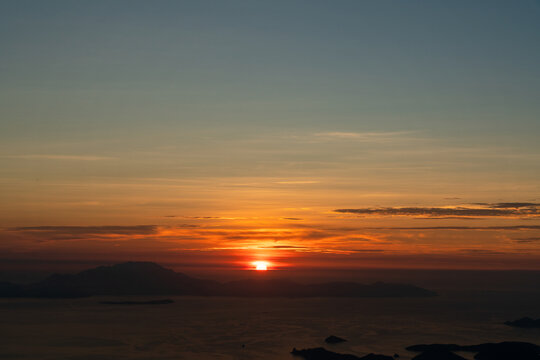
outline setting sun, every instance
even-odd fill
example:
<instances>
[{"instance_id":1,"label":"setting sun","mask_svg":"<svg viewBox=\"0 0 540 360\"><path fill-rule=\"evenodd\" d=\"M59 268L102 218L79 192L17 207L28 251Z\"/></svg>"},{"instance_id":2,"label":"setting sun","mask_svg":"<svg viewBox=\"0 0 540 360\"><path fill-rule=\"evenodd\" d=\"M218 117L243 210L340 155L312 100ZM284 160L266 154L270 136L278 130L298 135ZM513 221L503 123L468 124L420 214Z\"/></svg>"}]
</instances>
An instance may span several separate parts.
<instances>
[{"instance_id":1,"label":"setting sun","mask_svg":"<svg viewBox=\"0 0 540 360\"><path fill-rule=\"evenodd\" d=\"M252 263L255 267L255 270L262 271L266 271L268 268L268 262L264 261L256 261Z\"/></svg>"}]
</instances>

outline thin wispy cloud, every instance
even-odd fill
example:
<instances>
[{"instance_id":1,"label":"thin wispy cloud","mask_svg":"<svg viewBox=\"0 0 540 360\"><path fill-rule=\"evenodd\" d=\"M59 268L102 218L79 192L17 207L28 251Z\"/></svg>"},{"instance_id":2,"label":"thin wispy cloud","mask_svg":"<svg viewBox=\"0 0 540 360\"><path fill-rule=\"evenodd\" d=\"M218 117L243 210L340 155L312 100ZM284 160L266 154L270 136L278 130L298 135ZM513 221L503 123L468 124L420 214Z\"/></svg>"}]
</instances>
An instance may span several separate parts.
<instances>
[{"instance_id":1,"label":"thin wispy cloud","mask_svg":"<svg viewBox=\"0 0 540 360\"><path fill-rule=\"evenodd\" d=\"M362 229L369 230L428 230L507 230L511 231L530 230L540 230L540 225L510 225L506 226L431 226L409 227L365 227Z\"/></svg>"},{"instance_id":2,"label":"thin wispy cloud","mask_svg":"<svg viewBox=\"0 0 540 360\"><path fill-rule=\"evenodd\" d=\"M456 251L460 252L473 255L502 255L507 253L505 252L492 250L490 249L479 249L475 248L473 249L459 249Z\"/></svg>"},{"instance_id":3,"label":"thin wispy cloud","mask_svg":"<svg viewBox=\"0 0 540 360\"><path fill-rule=\"evenodd\" d=\"M290 180L288 181L279 181L275 182L276 184L285 185L296 185L311 184L315 184L320 183L320 181L310 180Z\"/></svg>"},{"instance_id":4,"label":"thin wispy cloud","mask_svg":"<svg viewBox=\"0 0 540 360\"><path fill-rule=\"evenodd\" d=\"M180 244L185 248L204 250L217 249L260 249L305 252L321 251L342 253L350 248L357 248L359 243L365 247L372 243L380 244L381 240L376 236L370 236L364 232L354 234L337 231L323 231L312 229L282 228L251 228L243 229L232 226L205 228L187 226L182 224L173 226L153 225L111 226L39 226L7 228L0 232L0 239L3 235L7 241L38 243L57 242L91 242L95 244L111 242L125 242L140 246L141 242L148 244L169 244L176 249Z\"/></svg>"},{"instance_id":5,"label":"thin wispy cloud","mask_svg":"<svg viewBox=\"0 0 540 360\"><path fill-rule=\"evenodd\" d=\"M478 205L483 205L487 206L491 208L500 209L504 209L511 208L509 209L522 208L535 208L540 206L540 203L522 202L501 202L499 203L481 203Z\"/></svg>"},{"instance_id":6,"label":"thin wispy cloud","mask_svg":"<svg viewBox=\"0 0 540 360\"><path fill-rule=\"evenodd\" d=\"M132 226L43 226L17 227L9 228L10 231L56 234L83 235L110 234L132 235L141 234L147 235L155 233L158 227L155 225L136 225Z\"/></svg>"},{"instance_id":7,"label":"thin wispy cloud","mask_svg":"<svg viewBox=\"0 0 540 360\"><path fill-rule=\"evenodd\" d=\"M511 248L501 248L497 246L501 239L492 236L488 231L508 231L504 243L511 244L531 254L539 251L535 249L529 250L523 249L523 245L537 244L539 225L485 226L451 226L393 227L389 226L377 227L354 227L296 226L291 221L291 226L269 227L248 226L244 227L233 224L218 223L208 227L193 226L189 224L163 225L134 225L128 226L118 225L96 226L43 226L15 227L0 229L0 244L6 249L34 249L33 251L45 251L51 246L60 246L75 249L91 244L100 251L110 251L116 246L121 246L128 255L152 250L166 252L181 249L188 249L200 251L259 251L270 256L299 256L310 253L345 254L410 253L409 247L415 243L429 253L437 253L456 252L465 254L488 255L494 251L508 253L516 250ZM452 249L441 247L439 242L441 238L451 239L456 246ZM472 242L469 231L486 231L476 233ZM476 249L487 250L484 254ZM450 234L448 230L457 230Z\"/></svg>"},{"instance_id":8,"label":"thin wispy cloud","mask_svg":"<svg viewBox=\"0 0 540 360\"><path fill-rule=\"evenodd\" d=\"M540 237L529 237L525 238L517 238L511 240L518 243L529 243L540 242Z\"/></svg>"},{"instance_id":9,"label":"thin wispy cloud","mask_svg":"<svg viewBox=\"0 0 540 360\"><path fill-rule=\"evenodd\" d=\"M21 155L6 155L0 156L2 158L12 159L35 160L57 160L80 161L94 161L113 160L117 158L113 157L104 156L84 155L68 155L46 154L25 154Z\"/></svg>"},{"instance_id":10,"label":"thin wispy cloud","mask_svg":"<svg viewBox=\"0 0 540 360\"><path fill-rule=\"evenodd\" d=\"M262 246L259 248L264 249L279 249L290 250L305 249L309 249L309 247L303 246L285 245L275 245L273 246Z\"/></svg>"},{"instance_id":11,"label":"thin wispy cloud","mask_svg":"<svg viewBox=\"0 0 540 360\"><path fill-rule=\"evenodd\" d=\"M167 216L170 217L178 217L183 219L198 220L245 220L249 218L245 217L233 217L213 216Z\"/></svg>"},{"instance_id":12,"label":"thin wispy cloud","mask_svg":"<svg viewBox=\"0 0 540 360\"><path fill-rule=\"evenodd\" d=\"M412 131L402 131L380 132L344 132L336 131L334 132L325 132L315 133L314 136L318 138L332 140L352 140L372 142L379 142L391 140L404 137L412 134L416 132Z\"/></svg>"},{"instance_id":13,"label":"thin wispy cloud","mask_svg":"<svg viewBox=\"0 0 540 360\"><path fill-rule=\"evenodd\" d=\"M16 238L22 241L28 241L38 243L55 242L59 241L63 242L80 241L104 242L111 241L133 241L158 235L160 230L158 226L154 225L135 225L131 226L113 225L111 226L39 226L17 227L7 228L0 232L0 236L4 235L8 238Z\"/></svg>"}]
</instances>

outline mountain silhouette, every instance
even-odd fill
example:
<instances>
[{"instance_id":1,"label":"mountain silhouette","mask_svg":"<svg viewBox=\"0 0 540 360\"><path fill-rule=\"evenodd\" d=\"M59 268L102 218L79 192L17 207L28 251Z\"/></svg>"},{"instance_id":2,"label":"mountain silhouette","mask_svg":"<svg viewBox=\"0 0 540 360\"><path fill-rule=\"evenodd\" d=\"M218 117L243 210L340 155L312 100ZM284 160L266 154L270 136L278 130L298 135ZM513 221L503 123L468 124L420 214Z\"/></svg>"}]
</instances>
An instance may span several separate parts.
<instances>
[{"instance_id":1,"label":"mountain silhouette","mask_svg":"<svg viewBox=\"0 0 540 360\"><path fill-rule=\"evenodd\" d=\"M409 297L423 297L436 295L435 293L425 289L411 285L403 284L376 283L367 285L350 282L331 282L316 284L302 284L286 279L251 279L234 281L223 283L211 280L198 279L163 267L153 262L127 262L110 266L103 266L83 271L77 274L55 274L42 281L25 286L8 283L0 283L0 297L38 297L61 298L91 296L162 295L223 296L254 297Z\"/></svg>"},{"instance_id":2,"label":"mountain silhouette","mask_svg":"<svg viewBox=\"0 0 540 360\"><path fill-rule=\"evenodd\" d=\"M197 279L165 268L155 263L149 262L128 262L109 266L102 266L75 274L53 275L41 282L29 286L27 290L31 295L39 297L66 297L65 293L74 296L109 295L210 295L209 290L219 286L219 282Z\"/></svg>"},{"instance_id":3,"label":"mountain silhouette","mask_svg":"<svg viewBox=\"0 0 540 360\"><path fill-rule=\"evenodd\" d=\"M510 326L524 328L540 328L540 319L533 319L529 317L525 317L512 321L507 321L503 324Z\"/></svg>"}]
</instances>

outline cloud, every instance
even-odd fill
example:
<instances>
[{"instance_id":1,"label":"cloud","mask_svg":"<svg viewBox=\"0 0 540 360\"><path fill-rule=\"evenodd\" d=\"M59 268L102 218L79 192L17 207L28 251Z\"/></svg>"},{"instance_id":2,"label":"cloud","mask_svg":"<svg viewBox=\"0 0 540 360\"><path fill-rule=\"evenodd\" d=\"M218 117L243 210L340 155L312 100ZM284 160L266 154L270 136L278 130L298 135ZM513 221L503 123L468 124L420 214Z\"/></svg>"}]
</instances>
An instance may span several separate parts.
<instances>
[{"instance_id":1,"label":"cloud","mask_svg":"<svg viewBox=\"0 0 540 360\"><path fill-rule=\"evenodd\" d=\"M310 180L289 180L287 181L279 181L275 182L276 184L285 185L296 185L311 184L315 184L320 183L320 181Z\"/></svg>"},{"instance_id":2,"label":"cloud","mask_svg":"<svg viewBox=\"0 0 540 360\"><path fill-rule=\"evenodd\" d=\"M167 216L170 217L176 217L184 219L197 220L245 220L248 218L242 217L231 217L211 216Z\"/></svg>"},{"instance_id":3,"label":"cloud","mask_svg":"<svg viewBox=\"0 0 540 360\"><path fill-rule=\"evenodd\" d=\"M509 226L437 226L415 227L366 227L362 229L369 230L540 230L540 225L511 225Z\"/></svg>"},{"instance_id":4,"label":"cloud","mask_svg":"<svg viewBox=\"0 0 540 360\"><path fill-rule=\"evenodd\" d=\"M379 241L380 243L380 240L378 239L363 237L356 236L356 237L345 236L343 239L345 241L365 242L372 242L375 240Z\"/></svg>"},{"instance_id":5,"label":"cloud","mask_svg":"<svg viewBox=\"0 0 540 360\"><path fill-rule=\"evenodd\" d=\"M205 251L242 250L251 251L262 249L278 257L280 252L293 254L318 252L339 254L380 253L384 250L393 253L414 251L412 245L417 243L434 245L433 249L437 251L439 235L456 240L455 248L473 248L482 243L483 239L489 237L489 233L466 234L465 231L524 231L520 234L515 232L504 237L509 241L525 243L536 241L540 225L484 226L423 226L401 227L333 227L328 224L305 224L305 222L292 221L287 223L281 223L279 227L258 227L251 225L222 222L215 224L192 225L194 224L113 226L35 226L4 228L0 233L0 246L9 251L48 251L52 249L66 249L66 254L70 251L78 252L84 249L108 252L115 246L121 251L145 253L186 249ZM429 231L433 231L433 237L425 235ZM523 238L514 240L510 238Z\"/></svg>"},{"instance_id":6,"label":"cloud","mask_svg":"<svg viewBox=\"0 0 540 360\"><path fill-rule=\"evenodd\" d=\"M525 243L540 242L540 237L530 237L526 238L519 238L511 239L515 242L521 243Z\"/></svg>"},{"instance_id":7,"label":"cloud","mask_svg":"<svg viewBox=\"0 0 540 360\"><path fill-rule=\"evenodd\" d=\"M530 216L535 217L540 215L540 209L537 204L531 203L507 203L483 204L475 204L481 207L464 207L460 206L448 207L394 207L337 209L332 211L339 213L369 216L398 216L421 217L444 219L447 218L451 219L457 217L465 218L468 217L525 217Z\"/></svg>"},{"instance_id":8,"label":"cloud","mask_svg":"<svg viewBox=\"0 0 540 360\"><path fill-rule=\"evenodd\" d=\"M347 251L359 253L376 253L387 252L391 250L385 249L387 250L383 249L347 249Z\"/></svg>"},{"instance_id":9,"label":"cloud","mask_svg":"<svg viewBox=\"0 0 540 360\"><path fill-rule=\"evenodd\" d=\"M258 248L265 249L291 249L295 250L300 249L309 249L309 247L303 246L284 245L276 245L272 246L262 246Z\"/></svg>"},{"instance_id":10,"label":"cloud","mask_svg":"<svg viewBox=\"0 0 540 360\"><path fill-rule=\"evenodd\" d=\"M337 227L317 226L316 229L323 229L326 231L341 233L354 233L369 230L379 231L404 230L482 230L507 230L511 231L516 230L540 230L540 225L501 225L497 226L411 226L407 227L401 226L364 226L342 227ZM295 227L301 229L315 229L314 225L298 224L294 224Z\"/></svg>"},{"instance_id":11,"label":"cloud","mask_svg":"<svg viewBox=\"0 0 540 360\"><path fill-rule=\"evenodd\" d=\"M338 139L347 140L352 140L368 142L384 142L413 133L412 131L404 131L382 132L341 132L338 131L334 132L327 132L315 133L314 136L321 138L325 138L329 140L340 140Z\"/></svg>"},{"instance_id":12,"label":"cloud","mask_svg":"<svg viewBox=\"0 0 540 360\"><path fill-rule=\"evenodd\" d=\"M23 227L16 227L7 229L10 231L39 233L61 235L70 235L74 236L81 235L102 235L106 234L121 235L147 235L156 233L158 227L155 225L137 225L133 226L45 226Z\"/></svg>"},{"instance_id":13,"label":"cloud","mask_svg":"<svg viewBox=\"0 0 540 360\"><path fill-rule=\"evenodd\" d=\"M159 241L163 231L162 227L155 225L143 225L123 226L116 225L112 226L39 226L17 227L5 228L0 231L0 239L5 238L5 244L9 243L18 248L24 243L39 243L54 242L58 241L63 242L86 242L90 241L94 242L127 241L154 240Z\"/></svg>"},{"instance_id":14,"label":"cloud","mask_svg":"<svg viewBox=\"0 0 540 360\"><path fill-rule=\"evenodd\" d=\"M428 216L424 217L416 217L413 219L422 220L451 220L449 219L456 220L482 220L482 218L475 217L457 216L443 216L439 217L433 216Z\"/></svg>"},{"instance_id":15,"label":"cloud","mask_svg":"<svg viewBox=\"0 0 540 360\"><path fill-rule=\"evenodd\" d=\"M113 160L117 158L113 157L102 156L84 155L66 155L44 154L27 154L23 155L5 155L0 157L5 158L17 159L38 160L60 160L83 161L92 161Z\"/></svg>"},{"instance_id":16,"label":"cloud","mask_svg":"<svg viewBox=\"0 0 540 360\"><path fill-rule=\"evenodd\" d=\"M521 208L537 208L540 204L540 203L520 202L503 202L501 203L487 204L489 207L498 209L499 208L505 209L508 208L516 209Z\"/></svg>"},{"instance_id":17,"label":"cloud","mask_svg":"<svg viewBox=\"0 0 540 360\"><path fill-rule=\"evenodd\" d=\"M200 228L201 226L202 225L190 224L180 224L176 225L176 227L181 228Z\"/></svg>"},{"instance_id":18,"label":"cloud","mask_svg":"<svg viewBox=\"0 0 540 360\"><path fill-rule=\"evenodd\" d=\"M477 254L478 255L500 255L507 254L504 252L487 249L460 249L457 251L464 253L473 255Z\"/></svg>"}]
</instances>

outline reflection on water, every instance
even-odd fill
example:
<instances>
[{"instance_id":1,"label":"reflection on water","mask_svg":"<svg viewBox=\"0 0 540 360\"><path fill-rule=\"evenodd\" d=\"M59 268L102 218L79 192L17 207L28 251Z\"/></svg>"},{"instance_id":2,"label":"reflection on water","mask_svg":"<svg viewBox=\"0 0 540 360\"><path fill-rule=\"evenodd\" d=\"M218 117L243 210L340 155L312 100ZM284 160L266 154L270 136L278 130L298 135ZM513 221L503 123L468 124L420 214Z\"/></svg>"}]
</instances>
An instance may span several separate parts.
<instances>
[{"instance_id":1,"label":"reflection on water","mask_svg":"<svg viewBox=\"0 0 540 360\"><path fill-rule=\"evenodd\" d=\"M1 331L0 344L0 359L22 359L26 358L87 360L96 359L292 359L288 352L293 348L323 346L338 352L362 355L371 352L390 354L399 353L404 360L415 355L404 350L405 346L421 343L448 342L463 344L510 340L540 343L540 330L512 328L501 324L506 320L527 316L540 317L540 293L464 292L450 292L434 298L354 299L333 299L323 298L301 299L258 299L177 297L174 304L125 306L99 304L98 302L115 298L93 298L61 300L7 299L0 300ZM347 338L348 342L336 345L324 345L324 338L332 334Z\"/></svg>"}]
</instances>

